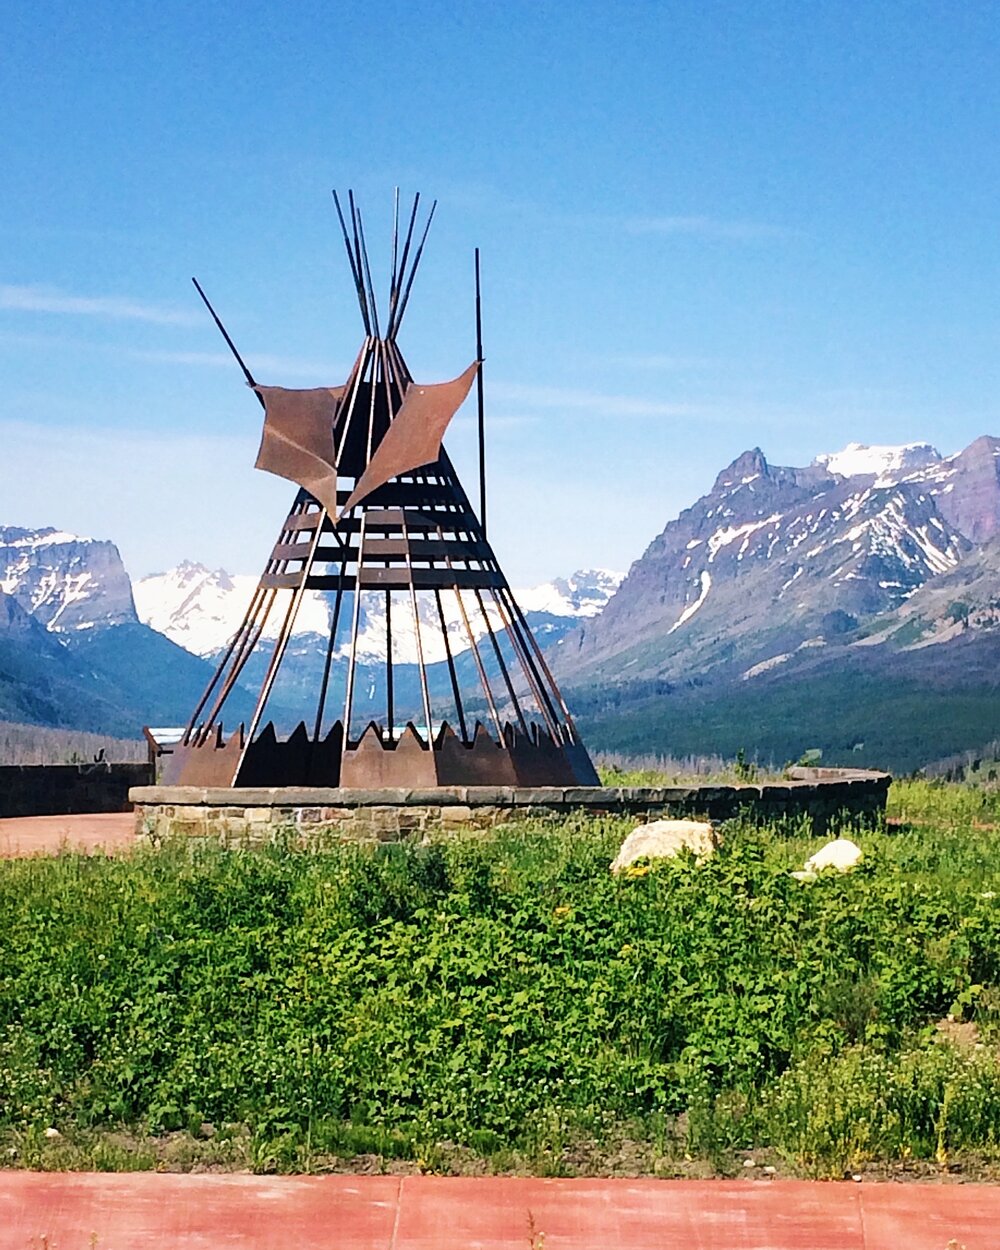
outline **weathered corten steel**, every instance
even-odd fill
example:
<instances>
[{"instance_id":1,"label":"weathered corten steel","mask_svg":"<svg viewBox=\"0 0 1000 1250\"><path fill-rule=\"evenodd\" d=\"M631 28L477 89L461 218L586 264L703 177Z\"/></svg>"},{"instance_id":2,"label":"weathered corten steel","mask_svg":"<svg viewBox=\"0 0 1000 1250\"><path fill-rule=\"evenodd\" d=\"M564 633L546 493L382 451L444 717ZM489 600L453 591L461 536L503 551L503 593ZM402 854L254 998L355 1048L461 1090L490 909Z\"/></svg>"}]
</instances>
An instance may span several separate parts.
<instances>
[{"instance_id":1,"label":"weathered corten steel","mask_svg":"<svg viewBox=\"0 0 1000 1250\"><path fill-rule=\"evenodd\" d=\"M415 384L395 341L434 210L411 257L420 202L416 196L401 251L397 200L386 332L381 331L361 217L350 194L348 222L334 195L366 334L361 350L344 386L299 390L257 385L201 289L197 287L266 411L257 467L294 481L300 487L240 626L165 767L165 784L216 786L300 786L597 785L597 777L555 681L516 601L441 440L477 377L482 398L482 355L477 262L477 360L452 381L433 385ZM326 592L329 605L329 637L313 715L284 739L264 720L306 591ZM357 698L363 603L375 600L385 614L384 718L373 719ZM251 722L226 736L222 727L226 703L264 637L271 651ZM400 622L414 635L420 698L398 705L393 640ZM334 711L333 688L342 684L342 711ZM471 661L473 688L458 672ZM462 635L462 648L453 647L453 632ZM408 723L397 729L397 713Z\"/></svg>"}]
</instances>

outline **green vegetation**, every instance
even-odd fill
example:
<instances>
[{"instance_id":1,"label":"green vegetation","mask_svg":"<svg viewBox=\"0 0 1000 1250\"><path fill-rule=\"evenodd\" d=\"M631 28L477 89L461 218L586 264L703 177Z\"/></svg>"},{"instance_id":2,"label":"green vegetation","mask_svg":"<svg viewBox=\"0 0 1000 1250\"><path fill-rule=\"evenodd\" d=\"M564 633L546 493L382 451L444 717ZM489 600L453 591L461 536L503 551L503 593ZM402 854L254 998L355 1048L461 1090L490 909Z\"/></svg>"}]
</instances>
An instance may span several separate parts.
<instances>
[{"instance_id":1,"label":"green vegetation","mask_svg":"<svg viewBox=\"0 0 1000 1250\"><path fill-rule=\"evenodd\" d=\"M697 756L710 748L730 759L751 743L756 761L779 768L808 749L820 749L822 765L886 769L898 775L913 773L945 757L980 748L985 741L1000 737L1000 700L997 696L995 670L969 669L960 680L946 672L915 677L905 672L869 672L855 659L834 671L768 676L745 682L710 685L695 689L661 683L636 683L619 687L571 691L571 703L585 739L597 751L627 755L655 751L676 757Z\"/></svg>"},{"instance_id":2,"label":"green vegetation","mask_svg":"<svg viewBox=\"0 0 1000 1250\"><path fill-rule=\"evenodd\" d=\"M248 1166L261 1170L329 1169L364 1154L366 1166L583 1172L683 1173L741 1168L747 1153L785 1173L836 1175L865 1166L966 1167L989 1175L1000 1162L1000 798L987 792L924 782L896 785L889 829L858 835L866 856L856 871L803 884L788 876L819 843L808 828L729 824L715 857L642 863L613 879L607 866L631 822L570 820L461 836L436 844L226 850L214 844L171 844L115 859L69 855L0 863L0 1147L11 1164L54 1167Z\"/></svg>"}]
</instances>

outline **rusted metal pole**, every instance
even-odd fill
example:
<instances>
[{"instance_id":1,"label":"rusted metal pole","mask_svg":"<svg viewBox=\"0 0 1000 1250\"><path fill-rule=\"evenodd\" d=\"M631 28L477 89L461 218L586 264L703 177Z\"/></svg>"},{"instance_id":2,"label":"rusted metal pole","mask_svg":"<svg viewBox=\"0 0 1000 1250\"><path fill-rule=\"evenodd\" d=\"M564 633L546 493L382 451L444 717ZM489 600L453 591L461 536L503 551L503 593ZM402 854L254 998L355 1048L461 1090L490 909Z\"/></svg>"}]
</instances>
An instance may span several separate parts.
<instances>
[{"instance_id":1,"label":"rusted metal pole","mask_svg":"<svg viewBox=\"0 0 1000 1250\"><path fill-rule=\"evenodd\" d=\"M386 618L386 690L388 740L391 744L394 740L394 678L392 648L392 631L391 616L392 594L391 589L386 589L385 594Z\"/></svg>"},{"instance_id":2,"label":"rusted metal pole","mask_svg":"<svg viewBox=\"0 0 1000 1250\"><path fill-rule=\"evenodd\" d=\"M366 334L370 336L371 332L371 324L368 316L361 278L353 252L346 222L337 192L333 189L332 193L340 224L359 303Z\"/></svg>"},{"instance_id":3,"label":"rusted metal pole","mask_svg":"<svg viewBox=\"0 0 1000 1250\"><path fill-rule=\"evenodd\" d=\"M548 730L557 741L559 733L558 718L531 660L524 643L515 626L509 618L501 596L494 587L490 592L498 612L521 668L527 679L534 700L540 714L545 721Z\"/></svg>"},{"instance_id":4,"label":"rusted metal pole","mask_svg":"<svg viewBox=\"0 0 1000 1250\"><path fill-rule=\"evenodd\" d=\"M434 200L428 216L420 243L414 256L405 290L399 303L398 308L394 321L387 330L387 335L394 338L403 319L415 276L421 259L423 250L438 202Z\"/></svg>"},{"instance_id":5,"label":"rusted metal pole","mask_svg":"<svg viewBox=\"0 0 1000 1250\"><path fill-rule=\"evenodd\" d=\"M456 711L463 742L468 741L468 736L456 667L452 653L446 620L442 603L441 590L437 587L434 592L439 616ZM438 526L438 533L439 538L443 537L442 527Z\"/></svg>"},{"instance_id":6,"label":"rusted metal pole","mask_svg":"<svg viewBox=\"0 0 1000 1250\"><path fill-rule=\"evenodd\" d=\"M364 276L358 225L357 210L352 190L349 189L348 194L349 208L351 217L353 234L353 244L355 256L355 261L359 278L361 298L368 313L366 320L371 325L371 319L366 290L364 286Z\"/></svg>"},{"instance_id":7,"label":"rusted metal pole","mask_svg":"<svg viewBox=\"0 0 1000 1250\"><path fill-rule=\"evenodd\" d=\"M407 571L409 579L409 588L414 624L415 638L423 707L425 716L426 738L428 745L433 746L433 730L430 697L422 642L418 600L414 583L412 559L407 555ZM402 531L404 540L409 546L409 535L406 523L406 513L404 508L401 512L402 520Z\"/></svg>"},{"instance_id":8,"label":"rusted metal pole","mask_svg":"<svg viewBox=\"0 0 1000 1250\"><path fill-rule=\"evenodd\" d=\"M256 383L250 371L240 355L232 340L196 278L192 277L192 281L201 298L216 324L235 359L244 374L248 385L252 388L256 388ZM255 390L259 403L264 407L263 397Z\"/></svg>"},{"instance_id":9,"label":"rusted metal pole","mask_svg":"<svg viewBox=\"0 0 1000 1250\"><path fill-rule=\"evenodd\" d=\"M314 730L314 742L318 742L320 738L335 644L344 592L344 584L350 548L348 541L343 541L340 574L323 672Z\"/></svg>"},{"instance_id":10,"label":"rusted metal pole","mask_svg":"<svg viewBox=\"0 0 1000 1250\"><path fill-rule=\"evenodd\" d=\"M389 312L387 330L387 338L393 338L396 309L400 296L402 280L405 273L419 205L420 194L418 191L414 197L408 227L397 274L396 287Z\"/></svg>"},{"instance_id":11,"label":"rusted metal pole","mask_svg":"<svg viewBox=\"0 0 1000 1250\"><path fill-rule=\"evenodd\" d=\"M211 680L193 714L184 739L189 740L191 731L195 726L217 683L223 682L211 708L207 722L195 736L195 744L205 740L217 715L220 711L261 635L266 624L277 593L274 589L267 591L263 585L263 577L287 566L288 560L276 560L272 552L266 563L264 572L241 624L231 641ZM311 496L301 488L297 495L290 514L280 532L277 545L285 545L292 532L288 527L289 521L303 513ZM226 666L230 665L228 676L223 679Z\"/></svg>"},{"instance_id":12,"label":"rusted metal pole","mask_svg":"<svg viewBox=\"0 0 1000 1250\"><path fill-rule=\"evenodd\" d=\"M523 733L527 736L529 731L526 719L517 696L497 638L495 634L483 599L482 592L479 588L474 588L474 593L489 637L492 645L497 664L504 681L514 711Z\"/></svg>"},{"instance_id":13,"label":"rusted metal pole","mask_svg":"<svg viewBox=\"0 0 1000 1250\"><path fill-rule=\"evenodd\" d=\"M398 245L399 231L399 190L398 185L394 190L394 203L392 249L392 258L388 307L390 317L396 288L397 278Z\"/></svg>"},{"instance_id":14,"label":"rusted metal pole","mask_svg":"<svg viewBox=\"0 0 1000 1250\"><path fill-rule=\"evenodd\" d=\"M360 617L361 595L361 573L366 535L367 512L363 510L360 521L358 554L356 566L353 610L352 614L351 645L348 660L348 669L346 683L344 720L343 721L345 750L350 740L350 727L354 692L356 661L356 645Z\"/></svg>"},{"instance_id":15,"label":"rusted metal pole","mask_svg":"<svg viewBox=\"0 0 1000 1250\"><path fill-rule=\"evenodd\" d=\"M381 337L380 332L376 298L371 273L361 214L359 209L355 208L357 229L364 269L363 270L366 282L366 288L373 321L374 332L376 339Z\"/></svg>"},{"instance_id":16,"label":"rusted metal pole","mask_svg":"<svg viewBox=\"0 0 1000 1250\"><path fill-rule=\"evenodd\" d=\"M480 267L480 251L478 246L475 250L475 274L476 296L475 303L478 371L477 376L478 426L480 491L480 523L484 540L487 536L485 440L483 356Z\"/></svg>"},{"instance_id":17,"label":"rusted metal pole","mask_svg":"<svg viewBox=\"0 0 1000 1250\"><path fill-rule=\"evenodd\" d=\"M289 641L312 567L323 530L323 525L327 515L326 509L322 507L317 515L317 525L307 551L302 558L303 564L299 585L294 591L267 671L247 734L244 755L262 718Z\"/></svg>"}]
</instances>

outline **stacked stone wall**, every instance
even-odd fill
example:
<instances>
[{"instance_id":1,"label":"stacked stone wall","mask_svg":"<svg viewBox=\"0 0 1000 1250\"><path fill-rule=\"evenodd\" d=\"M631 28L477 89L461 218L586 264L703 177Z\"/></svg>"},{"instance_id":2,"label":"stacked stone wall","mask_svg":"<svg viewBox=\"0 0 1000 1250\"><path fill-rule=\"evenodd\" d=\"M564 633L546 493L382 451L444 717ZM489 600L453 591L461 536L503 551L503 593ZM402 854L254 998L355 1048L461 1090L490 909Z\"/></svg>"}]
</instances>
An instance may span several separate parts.
<instances>
[{"instance_id":1,"label":"stacked stone wall","mask_svg":"<svg viewBox=\"0 0 1000 1250\"><path fill-rule=\"evenodd\" d=\"M890 778L887 774L824 770L824 776L799 775L786 782L758 785L627 788L610 787L578 788L453 787L426 789L203 789L191 787L142 787L132 790L138 832L152 837L189 836L258 841L271 840L279 831L292 832L305 842L334 839L384 841L410 839L464 827L486 828L523 819L562 818L574 812L634 817L643 820L696 817L719 821L745 814L760 820L808 817L819 832L838 819L858 824L876 823L883 817Z\"/></svg>"}]
</instances>

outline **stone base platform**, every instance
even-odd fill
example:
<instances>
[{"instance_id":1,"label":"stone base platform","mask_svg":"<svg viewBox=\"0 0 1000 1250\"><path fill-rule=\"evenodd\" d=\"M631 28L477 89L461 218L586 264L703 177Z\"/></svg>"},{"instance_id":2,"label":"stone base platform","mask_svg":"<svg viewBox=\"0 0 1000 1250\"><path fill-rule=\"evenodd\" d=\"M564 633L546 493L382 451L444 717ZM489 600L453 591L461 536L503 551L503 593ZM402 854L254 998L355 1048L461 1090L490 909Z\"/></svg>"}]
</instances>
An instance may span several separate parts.
<instances>
[{"instance_id":1,"label":"stone base platform","mask_svg":"<svg viewBox=\"0 0 1000 1250\"><path fill-rule=\"evenodd\" d=\"M785 817L810 817L816 831L823 831L833 819L842 818L853 824L874 824L883 817L891 777L886 773L825 769L795 769L787 781L755 785L709 785L662 787L578 787L574 788L452 787L377 790L304 788L247 789L147 786L133 787L129 796L135 805L137 833L156 838L176 835L219 836L229 840L267 841L279 828L310 838L328 834L351 840L397 840L460 827L486 828L526 818L560 818L572 813L634 817L643 822L662 818L699 817L719 822L745 813L761 821Z\"/></svg>"}]
</instances>

